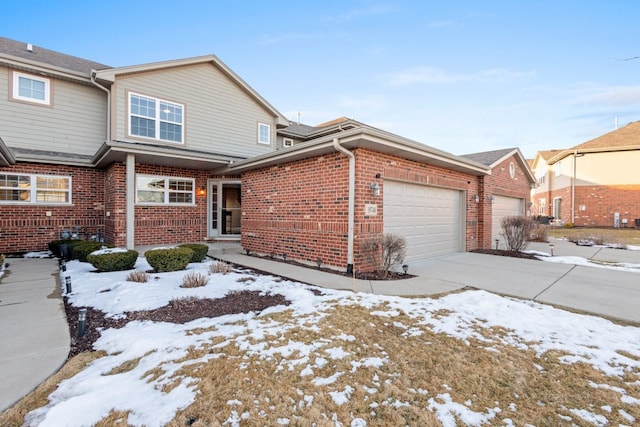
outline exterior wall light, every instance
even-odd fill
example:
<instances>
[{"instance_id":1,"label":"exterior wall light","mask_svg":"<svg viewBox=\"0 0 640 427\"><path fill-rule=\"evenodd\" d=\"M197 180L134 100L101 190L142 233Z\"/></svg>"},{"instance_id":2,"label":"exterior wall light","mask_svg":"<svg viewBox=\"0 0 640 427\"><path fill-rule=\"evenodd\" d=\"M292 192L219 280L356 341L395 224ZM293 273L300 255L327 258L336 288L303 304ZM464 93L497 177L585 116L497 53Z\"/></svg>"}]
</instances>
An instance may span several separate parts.
<instances>
[{"instance_id":1,"label":"exterior wall light","mask_svg":"<svg viewBox=\"0 0 640 427\"><path fill-rule=\"evenodd\" d=\"M495 201L495 197L492 195L487 195L487 200L492 203Z\"/></svg>"},{"instance_id":2,"label":"exterior wall light","mask_svg":"<svg viewBox=\"0 0 640 427\"><path fill-rule=\"evenodd\" d=\"M202 197L206 196L206 190L204 186L201 186L197 191L197 195Z\"/></svg>"},{"instance_id":3,"label":"exterior wall light","mask_svg":"<svg viewBox=\"0 0 640 427\"><path fill-rule=\"evenodd\" d=\"M379 197L380 195L380 187L378 183L370 183L370 189L372 190L373 194L375 197Z\"/></svg>"},{"instance_id":4,"label":"exterior wall light","mask_svg":"<svg viewBox=\"0 0 640 427\"><path fill-rule=\"evenodd\" d=\"M479 195L475 195L473 198L473 200L476 202L474 203L479 203L480 199Z\"/></svg>"}]
</instances>

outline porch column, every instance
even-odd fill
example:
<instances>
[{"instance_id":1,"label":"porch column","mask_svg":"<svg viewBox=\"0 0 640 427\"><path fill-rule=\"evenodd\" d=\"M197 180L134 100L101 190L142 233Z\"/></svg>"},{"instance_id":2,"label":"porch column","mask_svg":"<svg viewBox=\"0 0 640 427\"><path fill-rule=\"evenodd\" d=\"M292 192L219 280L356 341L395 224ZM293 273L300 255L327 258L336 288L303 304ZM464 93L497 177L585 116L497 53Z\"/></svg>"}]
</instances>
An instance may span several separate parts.
<instances>
[{"instance_id":1,"label":"porch column","mask_svg":"<svg viewBox=\"0 0 640 427\"><path fill-rule=\"evenodd\" d=\"M135 154L127 154L126 163L126 249L134 249L135 237L135 158Z\"/></svg>"}]
</instances>

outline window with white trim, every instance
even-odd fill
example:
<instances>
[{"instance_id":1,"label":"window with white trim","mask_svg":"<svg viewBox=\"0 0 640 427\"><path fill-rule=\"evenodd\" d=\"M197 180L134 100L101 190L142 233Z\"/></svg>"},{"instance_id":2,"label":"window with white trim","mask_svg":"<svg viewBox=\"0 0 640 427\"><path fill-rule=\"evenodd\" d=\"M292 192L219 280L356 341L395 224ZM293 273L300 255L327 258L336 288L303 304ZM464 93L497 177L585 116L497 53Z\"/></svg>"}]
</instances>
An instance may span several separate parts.
<instances>
[{"instance_id":1,"label":"window with white trim","mask_svg":"<svg viewBox=\"0 0 640 427\"><path fill-rule=\"evenodd\" d=\"M545 214L546 216L546 199L539 199L539 210L538 215L544 216Z\"/></svg>"},{"instance_id":2,"label":"window with white trim","mask_svg":"<svg viewBox=\"0 0 640 427\"><path fill-rule=\"evenodd\" d=\"M295 144L294 143L293 139L287 138L283 138L283 147L288 148L286 147L291 147Z\"/></svg>"},{"instance_id":3,"label":"window with white trim","mask_svg":"<svg viewBox=\"0 0 640 427\"><path fill-rule=\"evenodd\" d=\"M556 176L560 176L562 173L562 168L561 161L558 161L558 162L554 164L554 175Z\"/></svg>"},{"instance_id":4,"label":"window with white trim","mask_svg":"<svg viewBox=\"0 0 640 427\"><path fill-rule=\"evenodd\" d=\"M13 74L13 90L12 97L13 99L46 105L50 105L50 79L14 71Z\"/></svg>"},{"instance_id":5,"label":"window with white trim","mask_svg":"<svg viewBox=\"0 0 640 427\"><path fill-rule=\"evenodd\" d=\"M195 200L195 184L194 179L162 176L142 175L136 175L136 203L143 204L186 204L193 205Z\"/></svg>"},{"instance_id":6,"label":"window with white trim","mask_svg":"<svg viewBox=\"0 0 640 427\"><path fill-rule=\"evenodd\" d=\"M71 177L65 176L22 174L0 174L0 203L21 203L44 204L71 204Z\"/></svg>"},{"instance_id":7,"label":"window with white trim","mask_svg":"<svg viewBox=\"0 0 640 427\"><path fill-rule=\"evenodd\" d=\"M131 136L135 136L170 142L183 143L184 117L184 105L133 93L129 93L129 132Z\"/></svg>"},{"instance_id":8,"label":"window with white trim","mask_svg":"<svg viewBox=\"0 0 640 427\"><path fill-rule=\"evenodd\" d=\"M543 184L545 183L546 173L547 171L543 168L536 170L537 174L537 179L538 183Z\"/></svg>"},{"instance_id":9,"label":"window with white trim","mask_svg":"<svg viewBox=\"0 0 640 427\"><path fill-rule=\"evenodd\" d=\"M271 143L271 126L267 124L263 123L258 123L258 143L263 144L270 145Z\"/></svg>"}]
</instances>

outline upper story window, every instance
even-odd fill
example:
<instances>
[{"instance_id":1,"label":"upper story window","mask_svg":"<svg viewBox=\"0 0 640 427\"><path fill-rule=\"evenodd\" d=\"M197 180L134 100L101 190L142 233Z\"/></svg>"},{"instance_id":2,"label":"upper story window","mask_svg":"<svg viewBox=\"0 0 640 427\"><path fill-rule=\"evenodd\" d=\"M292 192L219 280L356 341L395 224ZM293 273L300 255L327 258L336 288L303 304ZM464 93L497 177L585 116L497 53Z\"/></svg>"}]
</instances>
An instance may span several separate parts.
<instances>
[{"instance_id":1,"label":"upper story window","mask_svg":"<svg viewBox=\"0 0 640 427\"><path fill-rule=\"evenodd\" d=\"M291 147L295 144L294 143L293 139L288 138L284 138L283 141L283 147L288 148L286 147Z\"/></svg>"},{"instance_id":2,"label":"upper story window","mask_svg":"<svg viewBox=\"0 0 640 427\"><path fill-rule=\"evenodd\" d=\"M71 204L71 177L47 175L17 174L0 174L0 203L21 203L44 204Z\"/></svg>"},{"instance_id":3,"label":"upper story window","mask_svg":"<svg viewBox=\"0 0 640 427\"><path fill-rule=\"evenodd\" d=\"M142 204L194 204L195 196L195 184L193 179L173 177L142 175L136 175L136 202Z\"/></svg>"},{"instance_id":4,"label":"upper story window","mask_svg":"<svg viewBox=\"0 0 640 427\"><path fill-rule=\"evenodd\" d=\"M546 170L544 169L538 169L537 172L537 179L538 183L543 184L545 183L546 174Z\"/></svg>"},{"instance_id":5,"label":"upper story window","mask_svg":"<svg viewBox=\"0 0 640 427\"><path fill-rule=\"evenodd\" d=\"M270 145L271 143L271 129L270 125L263 123L259 123L258 126L258 143L263 144Z\"/></svg>"},{"instance_id":6,"label":"upper story window","mask_svg":"<svg viewBox=\"0 0 640 427\"><path fill-rule=\"evenodd\" d=\"M45 105L50 105L50 81L49 79L19 72L13 72L13 88L12 99Z\"/></svg>"},{"instance_id":7,"label":"upper story window","mask_svg":"<svg viewBox=\"0 0 640 427\"><path fill-rule=\"evenodd\" d=\"M148 138L163 141L182 143L183 139L184 120L183 105L163 100L140 95L133 93L129 94L130 135Z\"/></svg>"},{"instance_id":8,"label":"upper story window","mask_svg":"<svg viewBox=\"0 0 640 427\"><path fill-rule=\"evenodd\" d=\"M558 162L554 164L554 172L555 176L560 176L562 173L562 168L561 161L558 161Z\"/></svg>"}]
</instances>

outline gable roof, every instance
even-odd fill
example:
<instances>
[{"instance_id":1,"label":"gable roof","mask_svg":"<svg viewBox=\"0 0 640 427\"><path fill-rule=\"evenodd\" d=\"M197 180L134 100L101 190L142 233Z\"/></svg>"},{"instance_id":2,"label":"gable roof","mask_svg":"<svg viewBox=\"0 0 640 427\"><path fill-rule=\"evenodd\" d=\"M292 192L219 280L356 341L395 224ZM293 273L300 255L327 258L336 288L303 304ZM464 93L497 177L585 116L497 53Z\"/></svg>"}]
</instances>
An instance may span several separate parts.
<instances>
[{"instance_id":1,"label":"gable roof","mask_svg":"<svg viewBox=\"0 0 640 427\"><path fill-rule=\"evenodd\" d=\"M212 54L210 55L143 64L98 70L94 70L92 74L95 78L104 82L113 83L119 75L147 72L198 64L209 63L219 70L253 99L275 117L277 125L282 127L290 124L289 120L283 115L265 99L260 95L216 56Z\"/></svg>"},{"instance_id":2,"label":"gable roof","mask_svg":"<svg viewBox=\"0 0 640 427\"><path fill-rule=\"evenodd\" d=\"M454 155L397 135L359 123L359 125L346 129L342 128L333 133L295 145L292 147L272 152L236 162L216 172L221 173L238 173L250 170L273 166L284 163L336 152L333 140L338 139L340 144L347 149L366 148L383 153L421 162L428 162L429 164L477 176L482 176L490 174L490 169L484 165L463 157Z\"/></svg>"},{"instance_id":3,"label":"gable roof","mask_svg":"<svg viewBox=\"0 0 640 427\"><path fill-rule=\"evenodd\" d=\"M519 148L515 147L516 148L511 148L475 153L468 154L461 156L482 164L492 169L505 160L511 157L515 157L531 183L537 182L536 181L528 160L524 157Z\"/></svg>"},{"instance_id":4,"label":"gable roof","mask_svg":"<svg viewBox=\"0 0 640 427\"><path fill-rule=\"evenodd\" d=\"M65 54L22 42L0 37L0 62L17 68L29 70L45 70L50 72L74 75L80 77L89 78L92 69L101 69L110 68L108 65Z\"/></svg>"},{"instance_id":5,"label":"gable roof","mask_svg":"<svg viewBox=\"0 0 640 427\"><path fill-rule=\"evenodd\" d=\"M288 126L280 130L279 133L284 136L290 136L298 139L307 140L314 139L324 135L331 134L345 130L351 129L356 127L367 126L362 123L356 121L345 117L342 117L314 126L307 125L299 123L292 123Z\"/></svg>"},{"instance_id":6,"label":"gable roof","mask_svg":"<svg viewBox=\"0 0 640 427\"><path fill-rule=\"evenodd\" d=\"M573 154L584 153L610 152L621 151L640 150L640 121L636 121L630 123L623 127L610 132L581 144L575 146L571 148L554 153L556 154L547 160L549 164L555 163Z\"/></svg>"}]
</instances>

